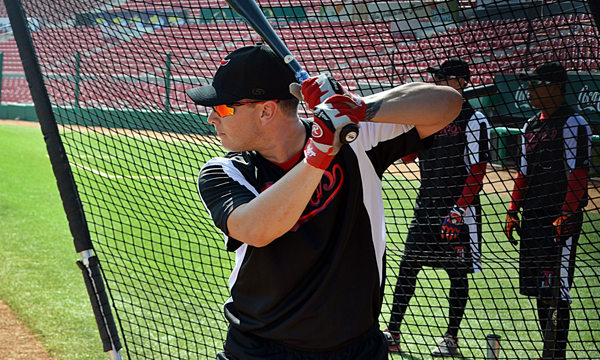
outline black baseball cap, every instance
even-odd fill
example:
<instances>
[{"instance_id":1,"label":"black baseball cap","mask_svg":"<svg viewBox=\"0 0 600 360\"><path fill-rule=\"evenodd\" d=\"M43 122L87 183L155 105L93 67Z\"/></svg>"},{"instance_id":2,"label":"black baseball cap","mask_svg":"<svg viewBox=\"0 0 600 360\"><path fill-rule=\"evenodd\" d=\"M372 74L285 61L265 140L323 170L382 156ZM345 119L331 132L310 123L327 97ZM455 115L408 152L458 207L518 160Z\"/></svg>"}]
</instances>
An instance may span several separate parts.
<instances>
[{"instance_id":1,"label":"black baseball cap","mask_svg":"<svg viewBox=\"0 0 600 360\"><path fill-rule=\"evenodd\" d=\"M185 92L196 104L206 106L213 106L233 103L243 99L265 100L290 99L294 97L289 91L289 84L297 81L292 70L275 54L269 46L261 44L239 48L232 52L221 61L219 67L214 76L212 84L190 89Z\"/></svg>"},{"instance_id":2,"label":"black baseball cap","mask_svg":"<svg viewBox=\"0 0 600 360\"><path fill-rule=\"evenodd\" d=\"M539 80L546 81L557 84L563 84L568 82L568 78L566 69L558 62L548 62L538 66L534 71L528 72L519 73L518 76L520 80L524 81L535 80Z\"/></svg>"},{"instance_id":3,"label":"black baseball cap","mask_svg":"<svg viewBox=\"0 0 600 360\"><path fill-rule=\"evenodd\" d=\"M450 58L442 63L439 67L428 67L427 72L431 73L435 76L444 76L442 77L454 76L465 79L466 81L470 81L470 69L468 63L458 58Z\"/></svg>"}]
</instances>

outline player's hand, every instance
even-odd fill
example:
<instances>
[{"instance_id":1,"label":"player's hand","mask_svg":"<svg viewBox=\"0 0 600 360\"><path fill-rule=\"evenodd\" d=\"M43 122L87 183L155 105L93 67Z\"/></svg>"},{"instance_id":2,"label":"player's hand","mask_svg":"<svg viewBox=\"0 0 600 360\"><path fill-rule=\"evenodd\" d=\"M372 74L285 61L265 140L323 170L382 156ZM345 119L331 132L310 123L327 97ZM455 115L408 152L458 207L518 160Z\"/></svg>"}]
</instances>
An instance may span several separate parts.
<instances>
[{"instance_id":1,"label":"player's hand","mask_svg":"<svg viewBox=\"0 0 600 360\"><path fill-rule=\"evenodd\" d=\"M342 145L339 134L342 129L347 125L352 124L358 124L358 120L354 114L352 104L348 102L348 98L342 95L336 94L315 108L314 119L310 138L305 147L305 157L308 163L320 169L326 169L333 158L339 151Z\"/></svg>"},{"instance_id":2,"label":"player's hand","mask_svg":"<svg viewBox=\"0 0 600 360\"><path fill-rule=\"evenodd\" d=\"M556 242L562 242L562 240L567 238L573 234L575 226L573 219L573 212L569 211L562 211L560 216L553 222L554 229L556 233Z\"/></svg>"},{"instance_id":3,"label":"player's hand","mask_svg":"<svg viewBox=\"0 0 600 360\"><path fill-rule=\"evenodd\" d=\"M510 242L515 246L519 243L517 241L513 235L513 231L516 231L520 237L520 222L518 214L518 211L514 210L509 210L506 217L505 228L505 233Z\"/></svg>"},{"instance_id":4,"label":"player's hand","mask_svg":"<svg viewBox=\"0 0 600 360\"><path fill-rule=\"evenodd\" d=\"M443 222L442 227L441 235L442 239L453 240L457 239L462 226L464 224L464 220L465 210L456 205L455 205Z\"/></svg>"},{"instance_id":5,"label":"player's hand","mask_svg":"<svg viewBox=\"0 0 600 360\"><path fill-rule=\"evenodd\" d=\"M290 92L300 99L306 102L309 109L313 110L317 105L321 104L334 95L343 95L347 97L350 104L352 104L354 113L359 121L363 121L366 114L366 104L360 96L352 92L346 90L332 77L328 74L322 74L303 81L302 85L295 83L290 84Z\"/></svg>"},{"instance_id":6,"label":"player's hand","mask_svg":"<svg viewBox=\"0 0 600 360\"><path fill-rule=\"evenodd\" d=\"M290 84L290 92L301 100L305 101L309 109L313 110L318 105L323 103L332 96L338 94L344 94L345 92L341 86L333 77L328 74L321 74L318 76L310 77L302 82L302 85L295 83Z\"/></svg>"}]
</instances>

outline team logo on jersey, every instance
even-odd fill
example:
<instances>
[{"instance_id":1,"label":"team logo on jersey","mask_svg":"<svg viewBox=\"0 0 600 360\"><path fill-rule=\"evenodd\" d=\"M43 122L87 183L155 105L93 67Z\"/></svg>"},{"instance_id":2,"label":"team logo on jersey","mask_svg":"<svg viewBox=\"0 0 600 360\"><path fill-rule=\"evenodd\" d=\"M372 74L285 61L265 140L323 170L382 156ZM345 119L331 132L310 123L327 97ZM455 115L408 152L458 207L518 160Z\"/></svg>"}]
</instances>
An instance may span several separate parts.
<instances>
[{"instance_id":1,"label":"team logo on jersey","mask_svg":"<svg viewBox=\"0 0 600 360\"><path fill-rule=\"evenodd\" d=\"M525 134L526 142L526 151L527 153L534 149L538 144L544 141L549 141L555 139L559 132L555 129L547 130L536 129L531 133Z\"/></svg>"},{"instance_id":2,"label":"team logo on jersey","mask_svg":"<svg viewBox=\"0 0 600 360\"><path fill-rule=\"evenodd\" d=\"M543 276L541 280L540 288L550 288L552 285L554 278L554 271L544 271L542 270L541 272Z\"/></svg>"},{"instance_id":3,"label":"team logo on jersey","mask_svg":"<svg viewBox=\"0 0 600 360\"><path fill-rule=\"evenodd\" d=\"M229 65L230 59L224 59L220 61L220 66L226 66L228 63Z\"/></svg>"},{"instance_id":4,"label":"team logo on jersey","mask_svg":"<svg viewBox=\"0 0 600 360\"><path fill-rule=\"evenodd\" d=\"M464 262L465 260L465 250L464 246L454 246L454 249L456 253L457 259L460 262Z\"/></svg>"},{"instance_id":5,"label":"team logo on jersey","mask_svg":"<svg viewBox=\"0 0 600 360\"><path fill-rule=\"evenodd\" d=\"M311 133L313 138L320 138L322 135L323 137L323 130L317 123L313 123Z\"/></svg>"},{"instance_id":6,"label":"team logo on jersey","mask_svg":"<svg viewBox=\"0 0 600 360\"><path fill-rule=\"evenodd\" d=\"M462 128L454 123L455 122L452 122L442 129L435 135L438 136L444 136L442 135L451 136L455 136L459 135L462 130Z\"/></svg>"},{"instance_id":7,"label":"team logo on jersey","mask_svg":"<svg viewBox=\"0 0 600 360\"><path fill-rule=\"evenodd\" d=\"M323 177L310 200L302 215L294 226L290 231L297 231L300 226L308 221L321 212L334 200L341 190L344 180L344 176L340 164L336 164L331 167L331 173L328 169L324 172Z\"/></svg>"}]
</instances>

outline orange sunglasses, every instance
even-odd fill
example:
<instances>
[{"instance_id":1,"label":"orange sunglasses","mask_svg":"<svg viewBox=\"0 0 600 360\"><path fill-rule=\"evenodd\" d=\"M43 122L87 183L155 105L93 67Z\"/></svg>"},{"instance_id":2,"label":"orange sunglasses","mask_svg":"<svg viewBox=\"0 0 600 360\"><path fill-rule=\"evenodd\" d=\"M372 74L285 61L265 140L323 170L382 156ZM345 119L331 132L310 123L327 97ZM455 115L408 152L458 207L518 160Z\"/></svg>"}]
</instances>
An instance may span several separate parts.
<instances>
[{"instance_id":1,"label":"orange sunglasses","mask_svg":"<svg viewBox=\"0 0 600 360\"><path fill-rule=\"evenodd\" d=\"M250 102L238 102L230 104L219 105L215 106L212 107L219 117L223 117L230 116L234 114L234 106L241 106L251 104L259 104L264 103L270 101L275 101L276 103L280 100L277 99L275 100L269 100Z\"/></svg>"}]
</instances>

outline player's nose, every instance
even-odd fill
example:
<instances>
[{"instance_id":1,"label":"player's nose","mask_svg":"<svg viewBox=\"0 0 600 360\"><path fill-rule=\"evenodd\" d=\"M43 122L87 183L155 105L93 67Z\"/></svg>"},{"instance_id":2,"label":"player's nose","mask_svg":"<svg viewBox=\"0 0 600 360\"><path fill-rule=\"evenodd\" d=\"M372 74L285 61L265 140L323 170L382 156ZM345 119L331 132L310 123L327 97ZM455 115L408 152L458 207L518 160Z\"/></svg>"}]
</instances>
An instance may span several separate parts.
<instances>
[{"instance_id":1,"label":"player's nose","mask_svg":"<svg viewBox=\"0 0 600 360\"><path fill-rule=\"evenodd\" d=\"M219 120L220 122L220 117L218 116L214 110L211 110L209 115L207 119L207 122L212 125L215 125Z\"/></svg>"}]
</instances>

